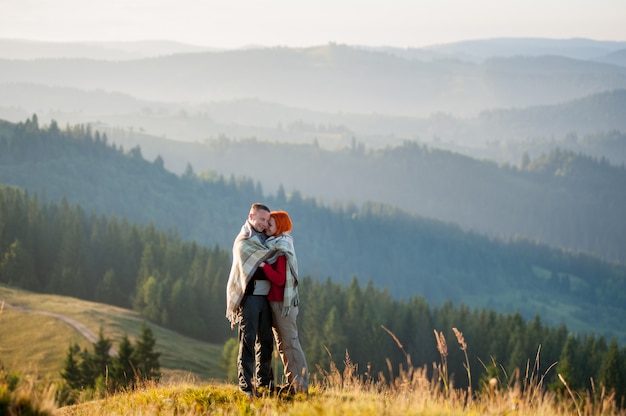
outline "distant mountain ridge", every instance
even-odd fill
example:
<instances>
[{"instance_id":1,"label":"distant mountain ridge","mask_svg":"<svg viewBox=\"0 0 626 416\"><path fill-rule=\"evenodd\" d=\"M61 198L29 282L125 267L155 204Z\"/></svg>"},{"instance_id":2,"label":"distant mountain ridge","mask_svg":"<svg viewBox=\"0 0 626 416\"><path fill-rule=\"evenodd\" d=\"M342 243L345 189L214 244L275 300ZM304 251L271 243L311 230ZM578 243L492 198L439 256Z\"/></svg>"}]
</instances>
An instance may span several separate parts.
<instances>
[{"instance_id":1,"label":"distant mountain ridge","mask_svg":"<svg viewBox=\"0 0 626 416\"><path fill-rule=\"evenodd\" d=\"M277 48L179 54L129 61L114 62L77 59L0 60L0 83L31 83L91 90L126 93L139 99L163 102L206 102L250 98L318 111L352 113L376 113L401 116L423 117L438 112L467 116L475 115L486 109L553 104L600 92L626 88L626 67L554 56L514 57L496 57L478 64L453 60L425 62L405 59L386 53L373 52L346 46L331 44L325 46L299 49Z\"/></svg>"},{"instance_id":2,"label":"distant mountain ridge","mask_svg":"<svg viewBox=\"0 0 626 416\"><path fill-rule=\"evenodd\" d=\"M552 55L584 60L594 60L606 62L608 57L620 50L626 49L626 42L575 38L568 39L503 37L476 39L419 47L400 48L396 47L373 47L365 45L348 45L361 49L392 54L406 59L428 61L440 59L453 59L480 62L494 57L529 56L539 56ZM22 39L0 38L0 59L38 59L61 58L83 58L101 60L119 60L138 59L165 55L209 51L223 51L227 49L162 40L135 42L46 42ZM265 49L275 47L271 45L252 45L243 49Z\"/></svg>"}]
</instances>

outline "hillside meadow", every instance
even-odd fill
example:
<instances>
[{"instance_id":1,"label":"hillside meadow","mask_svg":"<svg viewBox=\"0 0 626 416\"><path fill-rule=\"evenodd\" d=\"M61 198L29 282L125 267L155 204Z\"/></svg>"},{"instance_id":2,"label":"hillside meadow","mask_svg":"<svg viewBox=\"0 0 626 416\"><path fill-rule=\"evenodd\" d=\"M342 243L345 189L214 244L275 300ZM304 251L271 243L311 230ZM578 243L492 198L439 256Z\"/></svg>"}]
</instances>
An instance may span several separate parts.
<instances>
[{"instance_id":1,"label":"hillside meadow","mask_svg":"<svg viewBox=\"0 0 626 416\"><path fill-rule=\"evenodd\" d=\"M80 300L75 298L57 295L37 294L0 285L0 303L3 307L0 317L0 365L17 373L33 375L42 380L54 382L60 380L60 372L63 367L63 361L70 344L77 343L83 348L90 346L90 341L78 332L76 328L59 317L65 317L81 324L96 338L101 328L105 337L111 339L115 347L126 333L132 341L138 336L144 319L138 314L129 310L105 304ZM161 353L160 359L161 367L165 379L176 377L189 377L205 380L226 378L220 363L223 346L201 342L150 323L152 330L157 341L156 349Z\"/></svg>"}]
</instances>

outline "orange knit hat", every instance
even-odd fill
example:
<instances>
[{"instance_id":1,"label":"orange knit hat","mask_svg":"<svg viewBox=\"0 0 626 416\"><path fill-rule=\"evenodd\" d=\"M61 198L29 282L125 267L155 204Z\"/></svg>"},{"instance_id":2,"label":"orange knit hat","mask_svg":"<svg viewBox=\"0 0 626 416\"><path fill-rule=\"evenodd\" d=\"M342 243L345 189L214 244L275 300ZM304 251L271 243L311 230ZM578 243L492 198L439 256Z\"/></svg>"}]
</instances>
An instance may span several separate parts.
<instances>
[{"instance_id":1,"label":"orange knit hat","mask_svg":"<svg viewBox=\"0 0 626 416\"><path fill-rule=\"evenodd\" d=\"M284 232L290 232L293 227L292 222L287 212L283 211L272 211L270 214L275 221L277 229L275 235L278 235Z\"/></svg>"}]
</instances>

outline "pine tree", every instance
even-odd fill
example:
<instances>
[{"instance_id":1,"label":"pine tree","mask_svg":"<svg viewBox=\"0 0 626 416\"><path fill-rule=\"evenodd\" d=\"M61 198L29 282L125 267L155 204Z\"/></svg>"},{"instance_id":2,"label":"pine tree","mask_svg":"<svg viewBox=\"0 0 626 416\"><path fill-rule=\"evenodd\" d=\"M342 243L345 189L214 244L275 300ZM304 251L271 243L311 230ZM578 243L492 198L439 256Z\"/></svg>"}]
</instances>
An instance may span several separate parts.
<instances>
[{"instance_id":1,"label":"pine tree","mask_svg":"<svg viewBox=\"0 0 626 416\"><path fill-rule=\"evenodd\" d=\"M333 306L330 310L322 329L324 343L323 347L329 352L330 356L326 355L320 361L320 365L323 368L328 366L333 361L336 363L341 361L344 357L345 352L348 350L348 340L345 334L345 330L341 322L340 314L336 306Z\"/></svg>"},{"instance_id":2,"label":"pine tree","mask_svg":"<svg viewBox=\"0 0 626 416\"><path fill-rule=\"evenodd\" d=\"M64 368L62 372L61 371L61 376L63 379L71 389L77 390L83 387L82 384L82 379L81 370L79 364L77 360L77 356L80 352L80 348L77 344L73 344L69 346L67 354L64 363Z\"/></svg>"},{"instance_id":3,"label":"pine tree","mask_svg":"<svg viewBox=\"0 0 626 416\"><path fill-rule=\"evenodd\" d=\"M95 377L94 382L99 378L103 384L102 387L108 389L110 388L109 381L109 371L111 367L111 357L110 352L112 347L112 343L110 339L104 337L104 333L102 328L100 328L98 341L93 344L94 353L90 357L90 363Z\"/></svg>"},{"instance_id":4,"label":"pine tree","mask_svg":"<svg viewBox=\"0 0 626 416\"><path fill-rule=\"evenodd\" d=\"M609 346L608 351L604 355L598 376L599 381L603 387L604 387L609 391L615 391L618 395L623 394L625 381L623 371L623 362L622 364L619 350L616 338L614 338Z\"/></svg>"},{"instance_id":5,"label":"pine tree","mask_svg":"<svg viewBox=\"0 0 626 416\"><path fill-rule=\"evenodd\" d=\"M119 289L119 284L116 278L114 270L110 268L104 274L100 280L97 286L95 293L95 300L99 302L115 305L118 299L123 298L123 294Z\"/></svg>"},{"instance_id":6,"label":"pine tree","mask_svg":"<svg viewBox=\"0 0 626 416\"><path fill-rule=\"evenodd\" d=\"M79 351L79 365L80 381L80 385L82 389L93 388L95 384L95 380L98 375L95 370L95 367L93 363L93 356L87 349Z\"/></svg>"},{"instance_id":7,"label":"pine tree","mask_svg":"<svg viewBox=\"0 0 626 416\"><path fill-rule=\"evenodd\" d=\"M580 387L579 382L579 368L577 368L577 364L579 361L577 354L580 350L580 343L578 338L573 336L569 336L562 349L556 371L557 376L554 377L554 381L551 385L551 388L559 390L565 389L565 387L558 377L559 374L564 378L570 387L575 390Z\"/></svg>"},{"instance_id":8,"label":"pine tree","mask_svg":"<svg viewBox=\"0 0 626 416\"><path fill-rule=\"evenodd\" d=\"M133 387L136 379L135 363L133 361L134 349L127 335L124 335L118 348L117 356L113 357L112 364L111 378L112 378L116 388L127 387Z\"/></svg>"},{"instance_id":9,"label":"pine tree","mask_svg":"<svg viewBox=\"0 0 626 416\"><path fill-rule=\"evenodd\" d=\"M16 285L32 290L37 288L37 282L33 259L30 251L26 249L20 240L15 240L4 255L0 257L0 282Z\"/></svg>"},{"instance_id":10,"label":"pine tree","mask_svg":"<svg viewBox=\"0 0 626 416\"><path fill-rule=\"evenodd\" d=\"M238 339L233 337L226 341L222 350L221 365L223 370L226 375L226 379L234 383L237 379L237 360L239 344Z\"/></svg>"},{"instance_id":11,"label":"pine tree","mask_svg":"<svg viewBox=\"0 0 626 416\"><path fill-rule=\"evenodd\" d=\"M153 380L158 381L160 378L160 369L159 358L161 353L153 351L156 341L150 328L144 320L142 326L140 339L135 342L132 360L136 365L137 377L141 380Z\"/></svg>"}]
</instances>

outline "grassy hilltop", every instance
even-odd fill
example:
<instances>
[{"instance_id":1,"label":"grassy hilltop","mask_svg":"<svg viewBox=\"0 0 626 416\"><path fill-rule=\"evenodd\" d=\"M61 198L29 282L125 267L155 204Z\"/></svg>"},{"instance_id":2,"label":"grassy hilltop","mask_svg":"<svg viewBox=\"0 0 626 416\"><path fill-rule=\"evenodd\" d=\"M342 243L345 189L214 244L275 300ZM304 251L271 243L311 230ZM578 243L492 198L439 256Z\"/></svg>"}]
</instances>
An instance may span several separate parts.
<instances>
[{"instance_id":1,"label":"grassy hilltop","mask_svg":"<svg viewBox=\"0 0 626 416\"><path fill-rule=\"evenodd\" d=\"M586 396L563 389L558 393L548 392L543 385L545 374L537 374L539 355L530 361L525 371L516 371L503 377L486 378L477 392L455 388L450 384L447 369L448 348L467 348L462 334L458 334L456 342L438 344L441 360L430 368L413 368L409 357L404 365L383 375L359 376L355 365L347 354L344 360L345 368L342 372L334 365L314 378L309 395L284 396L268 395L250 400L240 392L235 384L222 381L226 378L220 365L221 347L195 341L159 327L153 327L164 376L160 384L148 384L133 391L121 392L95 400L87 399L76 405L61 407L56 403L54 382L59 381L64 357L70 342L89 347L89 338L102 329L114 345L126 333L131 339L139 333L142 319L137 313L119 308L57 295L40 295L0 285L0 414L22 414L76 416L85 415L195 415L212 414L235 415L274 415L278 414L305 415L383 414L388 415L462 415L466 414L531 415L626 415L626 410L617 408L613 397L602 391L591 391ZM24 376L17 387L7 388L11 381L7 370ZM466 367L469 377L473 369Z\"/></svg>"}]
</instances>

